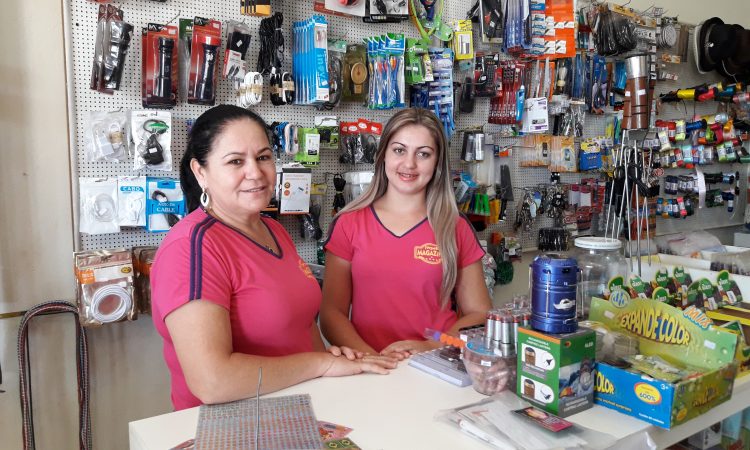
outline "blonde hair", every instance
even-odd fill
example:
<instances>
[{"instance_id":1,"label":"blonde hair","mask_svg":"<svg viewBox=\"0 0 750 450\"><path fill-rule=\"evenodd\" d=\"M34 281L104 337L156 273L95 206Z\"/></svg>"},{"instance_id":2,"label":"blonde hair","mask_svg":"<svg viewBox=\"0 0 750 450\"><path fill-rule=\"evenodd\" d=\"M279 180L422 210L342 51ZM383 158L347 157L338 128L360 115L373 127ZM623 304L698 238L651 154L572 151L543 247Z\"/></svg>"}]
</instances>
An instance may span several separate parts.
<instances>
[{"instance_id":1,"label":"blonde hair","mask_svg":"<svg viewBox=\"0 0 750 450\"><path fill-rule=\"evenodd\" d=\"M440 293L441 299L441 308L446 308L450 302L450 297L456 283L457 275L457 248L455 232L459 213L454 196L449 165L448 144L441 122L431 111L419 108L408 108L400 111L392 116L384 128L376 156L373 180L366 191L340 211L338 215L368 207L385 194L388 187L388 180L385 173L385 158L386 150L394 134L404 126L417 125L426 128L432 135L437 146L436 151L437 161L434 173L426 188L426 201L428 221L434 232L436 243L441 255L443 274Z\"/></svg>"}]
</instances>

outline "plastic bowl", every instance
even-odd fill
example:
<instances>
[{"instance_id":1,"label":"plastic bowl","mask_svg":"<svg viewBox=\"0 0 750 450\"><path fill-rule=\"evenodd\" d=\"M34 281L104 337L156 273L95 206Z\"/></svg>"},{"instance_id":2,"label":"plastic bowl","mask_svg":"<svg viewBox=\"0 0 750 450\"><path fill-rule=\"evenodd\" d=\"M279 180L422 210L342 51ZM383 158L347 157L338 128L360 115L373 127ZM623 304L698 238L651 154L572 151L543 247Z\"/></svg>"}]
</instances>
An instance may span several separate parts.
<instances>
[{"instance_id":1,"label":"plastic bowl","mask_svg":"<svg viewBox=\"0 0 750 450\"><path fill-rule=\"evenodd\" d=\"M470 349L467 345L464 349L463 359L464 365L472 381L472 385L477 392L486 395L493 395L509 388L515 383L516 361L516 355L503 357L494 353L491 349L487 349L482 346L474 346Z\"/></svg>"}]
</instances>

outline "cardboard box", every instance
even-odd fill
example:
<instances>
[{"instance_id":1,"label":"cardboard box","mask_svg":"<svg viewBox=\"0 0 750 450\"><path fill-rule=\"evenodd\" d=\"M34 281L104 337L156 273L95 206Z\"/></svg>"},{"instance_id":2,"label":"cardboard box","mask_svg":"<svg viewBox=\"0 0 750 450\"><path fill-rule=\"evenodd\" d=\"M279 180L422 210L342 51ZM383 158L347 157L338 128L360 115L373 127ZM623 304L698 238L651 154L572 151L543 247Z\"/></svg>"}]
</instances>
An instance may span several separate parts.
<instances>
[{"instance_id":1,"label":"cardboard box","mask_svg":"<svg viewBox=\"0 0 750 450\"><path fill-rule=\"evenodd\" d=\"M738 335L739 339L738 345L735 354L735 361L739 364L738 373L738 378L750 374L750 342L747 341L750 337L750 310L737 306L727 306L713 311L707 311L706 314L718 325Z\"/></svg>"},{"instance_id":2,"label":"cardboard box","mask_svg":"<svg viewBox=\"0 0 750 450\"><path fill-rule=\"evenodd\" d=\"M530 329L518 328L518 342L517 391L518 395L550 413L563 417L588 409L593 405L594 395L595 363L595 333L591 330L582 328L574 333L557 335L545 334Z\"/></svg>"},{"instance_id":3,"label":"cardboard box","mask_svg":"<svg viewBox=\"0 0 750 450\"><path fill-rule=\"evenodd\" d=\"M280 206L279 214L308 214L310 206L310 196L312 175L310 168L296 167L283 167L279 190Z\"/></svg>"},{"instance_id":4,"label":"cardboard box","mask_svg":"<svg viewBox=\"0 0 750 450\"><path fill-rule=\"evenodd\" d=\"M614 302L593 298L589 319L603 323L611 330L638 337L641 354L661 357L666 361L677 365L686 364L704 370L702 375L672 383L650 377L634 371L599 362L595 390L595 402L663 428L671 428L699 415L726 401L731 397L737 366L734 357L738 339L736 335L728 331L711 325L711 320L701 311L693 307L681 310L666 304L646 299L631 299L626 295Z\"/></svg>"}]
</instances>

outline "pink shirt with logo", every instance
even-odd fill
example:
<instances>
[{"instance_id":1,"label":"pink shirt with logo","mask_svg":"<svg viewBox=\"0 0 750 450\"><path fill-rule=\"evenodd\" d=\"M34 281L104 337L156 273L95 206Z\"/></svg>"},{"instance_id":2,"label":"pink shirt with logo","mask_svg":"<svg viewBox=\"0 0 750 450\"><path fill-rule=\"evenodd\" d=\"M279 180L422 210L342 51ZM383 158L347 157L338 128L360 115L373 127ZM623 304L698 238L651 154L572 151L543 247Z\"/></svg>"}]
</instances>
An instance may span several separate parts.
<instances>
[{"instance_id":1,"label":"pink shirt with logo","mask_svg":"<svg viewBox=\"0 0 750 450\"><path fill-rule=\"evenodd\" d=\"M382 224L373 208L369 207L339 216L331 225L330 237L325 246L326 250L339 257L351 262L352 294L351 320L358 333L377 352L394 342L402 340L422 340L425 328L447 331L457 320L457 314L449 308L440 309L440 288L442 280L442 265L433 230L426 218L401 236L395 235ZM470 224L462 215L456 225L457 261L459 270L481 259L484 253Z\"/></svg>"},{"instance_id":2,"label":"pink shirt with logo","mask_svg":"<svg viewBox=\"0 0 750 450\"><path fill-rule=\"evenodd\" d=\"M199 299L214 303L226 309L229 313L234 352L264 356L282 356L302 352L313 351L310 329L316 319L322 297L319 286L308 266L299 256L292 240L280 223L268 218L261 219L273 236L279 250L276 254L252 240L237 230L209 215L199 208L188 215L171 229L157 252L151 271L152 305L153 321L164 342L164 356L171 374L172 402L176 411L202 404L189 390L164 319L172 312L188 302Z\"/></svg>"}]
</instances>

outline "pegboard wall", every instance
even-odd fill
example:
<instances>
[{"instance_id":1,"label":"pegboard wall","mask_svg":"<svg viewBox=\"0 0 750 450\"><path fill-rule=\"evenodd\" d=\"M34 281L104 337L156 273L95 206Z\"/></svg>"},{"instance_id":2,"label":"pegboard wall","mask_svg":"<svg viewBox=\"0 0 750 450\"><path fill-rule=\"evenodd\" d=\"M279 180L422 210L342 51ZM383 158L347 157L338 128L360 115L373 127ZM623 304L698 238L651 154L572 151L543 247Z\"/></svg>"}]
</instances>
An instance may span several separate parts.
<instances>
[{"instance_id":1,"label":"pegboard wall","mask_svg":"<svg viewBox=\"0 0 750 450\"><path fill-rule=\"evenodd\" d=\"M118 4L124 12L124 20L134 25L135 30L126 61L120 90L109 96L89 89L90 74L93 60L98 4L87 0L68 0L66 31L68 36L72 90L71 103L73 134L72 180L81 177L108 177L132 175L179 177L177 169L187 144L187 120L196 118L210 107L179 102L172 110L172 172L145 170L134 172L132 157L121 163L99 162L85 162L83 146L84 120L88 111L141 110L141 52L140 29L150 23L177 23L178 18L207 17L225 22L230 19L247 22L253 30L258 28L261 18L242 16L239 11L239 1L218 1L168 0L164 3L141 0L124 1ZM396 110L370 110L358 104L342 103L332 111L317 111L314 107L295 105L273 106L268 98L268 89L266 85L263 101L252 108L268 122L287 121L304 126L313 126L314 115L335 113L341 121L353 121L360 117L385 123ZM342 38L349 42L361 42L364 37L399 31L409 37L419 37L411 22L396 24L367 24L356 18L326 16L329 37ZM343 165L338 162L338 150L322 150L320 165L312 170L313 183L326 183L328 187L320 223L324 231L329 227L334 192L331 175L354 170L372 170L372 164ZM143 229L124 229L119 234L81 235L76 249L83 250L159 244L166 233L151 233ZM272 10L284 13L285 58L282 67L291 72L291 24L314 15L313 2L272 1ZM675 228L675 222L690 223L691 228L700 229L742 222L746 193L744 187L732 220L727 220L710 212L700 212L686 221L659 219L657 230L660 234ZM510 166L513 187L531 186L548 182L550 174L546 168L522 168L517 165L518 156L499 161ZM501 126L488 124L489 99L477 98L474 113L457 115L456 130L482 125L487 133L499 132ZM300 239L298 219L292 216L282 216L280 220L294 239L300 255L308 262L316 262L316 242ZM657 92L697 84L700 77L690 60L673 71L681 75L678 83L658 83ZM464 18L472 2L446 0L445 18ZM552 220L545 217L537 220L531 232L519 234L523 248L535 248L538 227L552 225ZM604 134L605 118L586 115L584 137L592 137ZM234 95L229 82L218 76L217 103L234 103ZM484 238L492 231L512 231L515 213L514 202L508 208L508 220L492 226L479 235ZM461 168L460 149L463 136L458 130L451 139L451 164L454 169ZM247 55L248 66L253 70L259 51L259 40L254 38ZM582 174L562 174L562 183L578 182ZM714 104L703 104L697 111L700 115L715 112ZM687 116L680 110L666 110L665 118ZM488 47L475 41L476 50L497 51L497 47ZM511 145L518 143L518 138L507 138L495 143ZM78 190L74 180L74 202L78 201ZM514 196L518 202L523 193L517 189ZM282 162L291 162L291 157L283 157Z\"/></svg>"}]
</instances>

